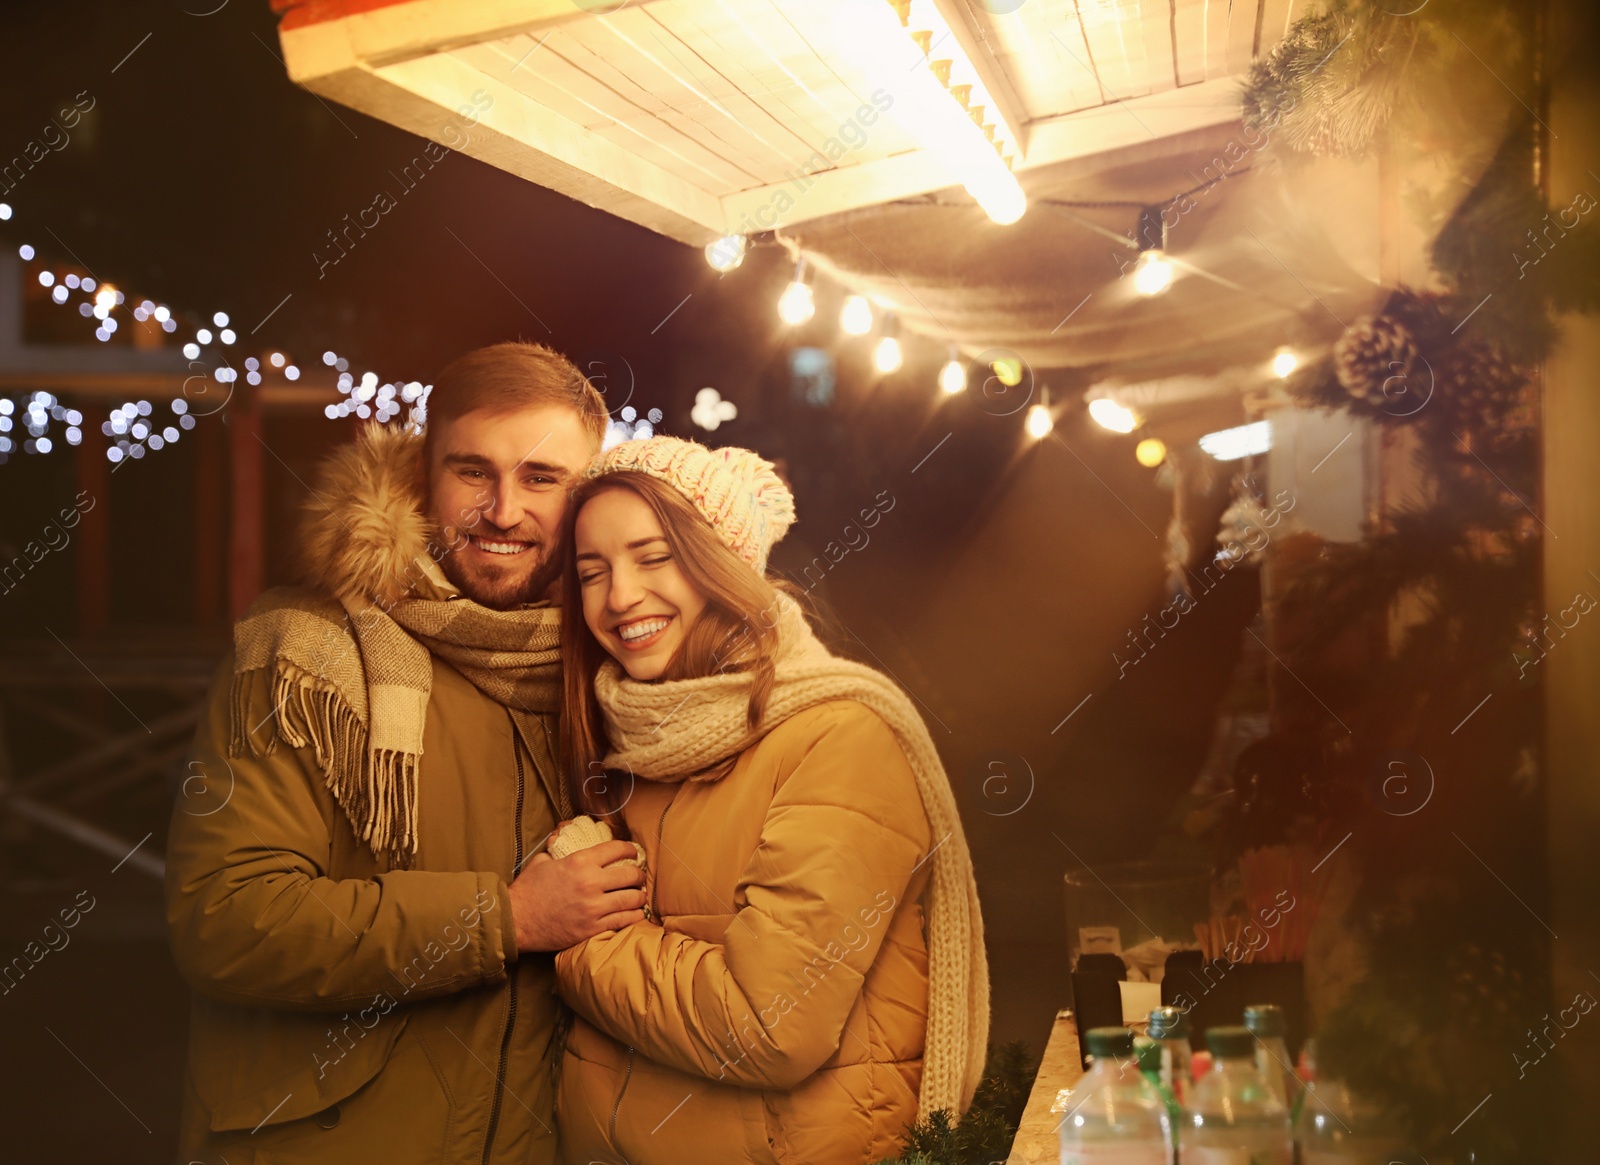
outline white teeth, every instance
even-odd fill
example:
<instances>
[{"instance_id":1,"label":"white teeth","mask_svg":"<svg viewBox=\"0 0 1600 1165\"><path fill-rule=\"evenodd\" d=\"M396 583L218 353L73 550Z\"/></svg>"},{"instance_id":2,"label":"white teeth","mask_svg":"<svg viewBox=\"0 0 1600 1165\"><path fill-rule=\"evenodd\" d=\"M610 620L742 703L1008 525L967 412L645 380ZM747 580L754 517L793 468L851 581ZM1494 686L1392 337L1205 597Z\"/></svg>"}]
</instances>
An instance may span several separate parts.
<instances>
[{"instance_id":1,"label":"white teeth","mask_svg":"<svg viewBox=\"0 0 1600 1165\"><path fill-rule=\"evenodd\" d=\"M632 641L646 637L658 631L666 626L669 620L665 618L650 618L619 629L618 634L625 641Z\"/></svg>"},{"instance_id":2,"label":"white teeth","mask_svg":"<svg viewBox=\"0 0 1600 1165\"><path fill-rule=\"evenodd\" d=\"M526 543L495 542L474 538L473 543L480 548L491 553L508 555L520 553L529 547Z\"/></svg>"}]
</instances>

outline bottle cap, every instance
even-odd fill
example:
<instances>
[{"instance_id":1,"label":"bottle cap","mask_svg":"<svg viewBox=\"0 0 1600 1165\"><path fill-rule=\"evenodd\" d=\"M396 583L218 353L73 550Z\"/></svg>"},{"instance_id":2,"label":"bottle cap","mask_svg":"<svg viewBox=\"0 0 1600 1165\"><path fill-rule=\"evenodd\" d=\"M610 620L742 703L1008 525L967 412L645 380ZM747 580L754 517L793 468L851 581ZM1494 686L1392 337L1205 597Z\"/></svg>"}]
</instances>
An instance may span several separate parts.
<instances>
[{"instance_id":1,"label":"bottle cap","mask_svg":"<svg viewBox=\"0 0 1600 1165\"><path fill-rule=\"evenodd\" d=\"M1206 1031L1206 1041L1211 1054L1218 1059L1239 1058L1253 1058L1255 1049L1255 1036L1248 1028L1241 1026L1215 1026Z\"/></svg>"},{"instance_id":2,"label":"bottle cap","mask_svg":"<svg viewBox=\"0 0 1600 1165\"><path fill-rule=\"evenodd\" d=\"M1244 1026L1259 1038L1282 1037L1286 1034L1286 1020L1283 1008L1275 1004L1260 1004L1247 1006L1244 1011Z\"/></svg>"},{"instance_id":3,"label":"bottle cap","mask_svg":"<svg viewBox=\"0 0 1600 1165\"><path fill-rule=\"evenodd\" d=\"M1161 1044L1147 1037L1134 1037L1133 1048L1139 1070L1143 1073L1159 1073L1161 1066Z\"/></svg>"},{"instance_id":4,"label":"bottle cap","mask_svg":"<svg viewBox=\"0 0 1600 1165\"><path fill-rule=\"evenodd\" d=\"M1188 1015L1178 1007L1164 1006L1151 1010L1148 1022L1148 1034L1153 1039L1166 1039L1187 1038L1192 1034Z\"/></svg>"},{"instance_id":5,"label":"bottle cap","mask_svg":"<svg viewBox=\"0 0 1600 1165\"><path fill-rule=\"evenodd\" d=\"M1133 1034L1128 1028L1107 1026L1090 1029L1086 1034L1086 1042L1089 1053L1097 1058L1131 1056L1133 1049Z\"/></svg>"}]
</instances>

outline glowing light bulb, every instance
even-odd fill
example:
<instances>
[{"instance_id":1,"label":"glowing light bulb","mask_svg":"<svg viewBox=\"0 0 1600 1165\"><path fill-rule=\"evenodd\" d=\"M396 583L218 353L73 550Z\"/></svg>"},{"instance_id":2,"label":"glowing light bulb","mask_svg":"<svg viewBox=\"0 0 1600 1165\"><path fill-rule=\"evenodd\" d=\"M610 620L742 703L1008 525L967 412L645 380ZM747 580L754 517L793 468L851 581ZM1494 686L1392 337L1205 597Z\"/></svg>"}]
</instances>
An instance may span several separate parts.
<instances>
[{"instance_id":1,"label":"glowing light bulb","mask_svg":"<svg viewBox=\"0 0 1600 1165\"><path fill-rule=\"evenodd\" d=\"M1134 282L1136 290L1145 296L1154 296L1163 293L1171 286L1173 279L1172 263L1158 247L1142 252L1136 265L1134 273Z\"/></svg>"},{"instance_id":2,"label":"glowing light bulb","mask_svg":"<svg viewBox=\"0 0 1600 1165\"><path fill-rule=\"evenodd\" d=\"M1167 448L1164 442L1158 438L1148 438L1139 442L1135 450L1135 457L1139 464L1148 468L1153 468L1161 464L1165 460L1167 453Z\"/></svg>"},{"instance_id":3,"label":"glowing light bulb","mask_svg":"<svg viewBox=\"0 0 1600 1165\"><path fill-rule=\"evenodd\" d=\"M704 251L707 262L712 268L721 273L725 273L734 269L742 264L748 248L748 239L743 235L735 234L721 237L705 247Z\"/></svg>"},{"instance_id":4,"label":"glowing light bulb","mask_svg":"<svg viewBox=\"0 0 1600 1165\"><path fill-rule=\"evenodd\" d=\"M1029 408L1025 422L1026 430L1031 437L1037 440L1045 438L1052 431L1054 422L1049 409L1042 404L1034 404Z\"/></svg>"},{"instance_id":5,"label":"glowing light bulb","mask_svg":"<svg viewBox=\"0 0 1600 1165\"><path fill-rule=\"evenodd\" d=\"M1207 434L1199 438L1199 447L1218 460L1234 460L1265 453L1271 448L1272 441L1271 422L1265 420Z\"/></svg>"},{"instance_id":6,"label":"glowing light bulb","mask_svg":"<svg viewBox=\"0 0 1600 1165\"><path fill-rule=\"evenodd\" d=\"M901 344L895 336L887 335L880 338L874 350L873 360L875 368L881 373L888 374L896 371L903 365L903 353Z\"/></svg>"},{"instance_id":7,"label":"glowing light bulb","mask_svg":"<svg viewBox=\"0 0 1600 1165\"><path fill-rule=\"evenodd\" d=\"M1286 347L1279 349L1272 361L1272 369L1275 375L1281 379L1289 376L1297 369L1299 362L1294 352Z\"/></svg>"},{"instance_id":8,"label":"glowing light bulb","mask_svg":"<svg viewBox=\"0 0 1600 1165\"><path fill-rule=\"evenodd\" d=\"M1020 384L1023 376L1023 366L1021 360L1013 356L1003 356L992 361L990 366L996 378L1006 387L1014 387Z\"/></svg>"},{"instance_id":9,"label":"glowing light bulb","mask_svg":"<svg viewBox=\"0 0 1600 1165\"><path fill-rule=\"evenodd\" d=\"M865 296L857 294L847 295L843 303L840 316L840 328L850 335L864 335L871 331L873 324L873 314L870 302Z\"/></svg>"},{"instance_id":10,"label":"glowing light bulb","mask_svg":"<svg viewBox=\"0 0 1600 1165\"><path fill-rule=\"evenodd\" d=\"M815 307L812 287L797 279L788 284L780 297L778 304L778 312L783 322L791 326L797 326L806 322L814 315Z\"/></svg>"},{"instance_id":11,"label":"glowing light bulb","mask_svg":"<svg viewBox=\"0 0 1600 1165\"><path fill-rule=\"evenodd\" d=\"M965 367L958 358L952 357L941 369L938 379L939 386L944 393L954 395L963 391L967 385L967 375Z\"/></svg>"},{"instance_id":12,"label":"glowing light bulb","mask_svg":"<svg viewBox=\"0 0 1600 1165\"><path fill-rule=\"evenodd\" d=\"M1003 166L982 165L970 168L963 175L962 180L965 188L979 204L991 221L999 225L1015 224L1025 213L1028 205L1026 195L1014 175Z\"/></svg>"},{"instance_id":13,"label":"glowing light bulb","mask_svg":"<svg viewBox=\"0 0 1600 1165\"><path fill-rule=\"evenodd\" d=\"M1089 403L1088 408L1091 418L1103 427L1113 432L1128 433L1137 428L1141 419L1130 409L1109 398L1099 398Z\"/></svg>"}]
</instances>

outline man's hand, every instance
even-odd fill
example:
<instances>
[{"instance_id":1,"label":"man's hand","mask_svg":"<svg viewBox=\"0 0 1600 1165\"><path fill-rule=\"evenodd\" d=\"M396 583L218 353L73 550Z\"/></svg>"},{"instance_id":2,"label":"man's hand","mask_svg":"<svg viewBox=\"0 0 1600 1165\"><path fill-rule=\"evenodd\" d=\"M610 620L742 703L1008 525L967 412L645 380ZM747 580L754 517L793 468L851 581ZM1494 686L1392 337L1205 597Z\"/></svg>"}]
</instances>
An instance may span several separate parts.
<instances>
[{"instance_id":1,"label":"man's hand","mask_svg":"<svg viewBox=\"0 0 1600 1165\"><path fill-rule=\"evenodd\" d=\"M604 868L611 862L635 857L636 851L632 842L614 841L593 846L556 861L545 853L535 854L509 888L518 952L561 950L605 931L616 930L644 919L644 871L630 864Z\"/></svg>"}]
</instances>

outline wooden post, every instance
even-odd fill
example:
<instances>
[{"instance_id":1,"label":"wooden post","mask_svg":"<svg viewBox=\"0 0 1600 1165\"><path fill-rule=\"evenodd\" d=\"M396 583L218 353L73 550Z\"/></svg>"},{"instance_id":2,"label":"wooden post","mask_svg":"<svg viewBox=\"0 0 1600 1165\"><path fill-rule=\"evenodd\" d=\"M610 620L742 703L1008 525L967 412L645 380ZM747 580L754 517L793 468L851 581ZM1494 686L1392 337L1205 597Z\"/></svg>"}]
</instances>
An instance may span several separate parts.
<instances>
[{"instance_id":1,"label":"wooden post","mask_svg":"<svg viewBox=\"0 0 1600 1165\"><path fill-rule=\"evenodd\" d=\"M225 505L228 489L227 437L222 414L199 417L193 431L197 446L195 464L195 538L194 615L197 626L212 626L224 618L224 564L227 556Z\"/></svg>"},{"instance_id":2,"label":"wooden post","mask_svg":"<svg viewBox=\"0 0 1600 1165\"><path fill-rule=\"evenodd\" d=\"M1550 941L1554 1008L1569 1008L1580 992L1600 993L1595 976L1600 970L1600 864L1595 861L1595 837L1600 834L1600 780L1596 780L1596 757L1600 755L1600 650L1600 619L1585 613L1569 639L1563 638L1541 666L1546 687L1545 746L1549 906L1546 928L1559 937ZM1561 337L1544 368L1542 399L1544 549L1543 610L1564 623L1565 613L1600 596L1600 457L1600 317L1575 311L1559 317ZM1548 204L1562 213L1600 195L1591 149L1600 131L1600 89L1589 48L1600 33L1600 16L1585 0L1557 0L1548 7L1544 43L1547 64L1545 97L1539 116L1549 127L1544 182ZM1575 1036L1574 1045L1558 1044L1554 1069L1574 1097L1592 1095L1600 1085L1600 1062ZM1555 1116L1565 1125L1564 1155L1558 1148L1555 1159L1580 1160L1594 1151L1590 1109L1571 1103ZM1561 240L1557 247L1581 246L1576 240ZM1579 229L1595 230L1590 219Z\"/></svg>"},{"instance_id":3,"label":"wooden post","mask_svg":"<svg viewBox=\"0 0 1600 1165\"><path fill-rule=\"evenodd\" d=\"M230 616L237 621L260 592L263 574L263 549L262 414L259 394L253 386L235 381L233 394L225 411L229 432L231 483L230 573L229 582Z\"/></svg>"},{"instance_id":4,"label":"wooden post","mask_svg":"<svg viewBox=\"0 0 1600 1165\"><path fill-rule=\"evenodd\" d=\"M110 577L110 463L97 436L101 426L109 417L105 407L86 407L82 427L88 435L76 449L76 469L78 490L83 497L80 510L82 516L75 531L78 610L77 632L80 639L105 631L110 621L111 582Z\"/></svg>"}]
</instances>

